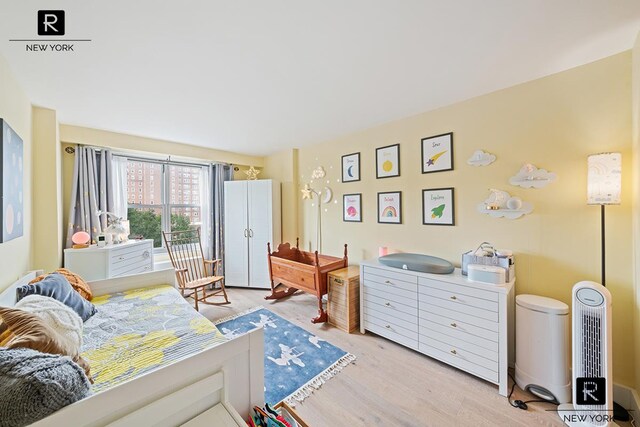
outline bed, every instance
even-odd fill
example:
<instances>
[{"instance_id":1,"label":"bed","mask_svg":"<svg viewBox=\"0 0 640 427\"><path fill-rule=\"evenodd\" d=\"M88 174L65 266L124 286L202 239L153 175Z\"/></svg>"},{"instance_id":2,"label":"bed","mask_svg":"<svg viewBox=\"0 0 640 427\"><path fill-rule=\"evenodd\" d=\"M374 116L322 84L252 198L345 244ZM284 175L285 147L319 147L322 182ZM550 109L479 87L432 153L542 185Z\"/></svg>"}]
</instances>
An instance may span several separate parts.
<instances>
[{"instance_id":1,"label":"bed","mask_svg":"<svg viewBox=\"0 0 640 427\"><path fill-rule=\"evenodd\" d=\"M181 296L175 287L175 277L173 269L93 282L89 283L95 296L92 301L98 308L98 313L84 323L82 356L90 362L95 382L92 387L93 395L60 410L32 425L39 426L80 425L84 426L125 425L146 425L175 426L214 415L214 420L207 425L246 425L243 420L254 405L264 405L264 346L262 329L257 329L237 338L229 340L222 335L213 324L194 310ZM15 289L35 278L38 272L31 272L0 293L0 305L11 306L15 303Z\"/></svg>"},{"instance_id":2,"label":"bed","mask_svg":"<svg viewBox=\"0 0 640 427\"><path fill-rule=\"evenodd\" d=\"M344 254L342 258L320 254L316 250L314 253L300 250L298 246L299 242L296 238L296 247L291 247L290 243L283 243L279 245L276 251L272 252L268 243L268 263L272 293L264 299L280 299L291 295L300 290L316 296L318 300L318 316L312 319L312 323L326 322L328 317L323 307L322 297L327 293L327 273L348 266L347 244L344 245ZM275 289L281 284L286 285L286 289Z\"/></svg>"}]
</instances>

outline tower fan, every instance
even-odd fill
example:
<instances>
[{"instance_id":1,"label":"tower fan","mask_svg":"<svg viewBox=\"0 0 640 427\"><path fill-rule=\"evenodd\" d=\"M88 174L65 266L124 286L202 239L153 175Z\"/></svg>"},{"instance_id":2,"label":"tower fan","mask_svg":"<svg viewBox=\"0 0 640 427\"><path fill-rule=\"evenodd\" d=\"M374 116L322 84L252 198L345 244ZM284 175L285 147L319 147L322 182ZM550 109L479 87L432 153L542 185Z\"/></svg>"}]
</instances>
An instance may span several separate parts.
<instances>
[{"instance_id":1,"label":"tower fan","mask_svg":"<svg viewBox=\"0 0 640 427\"><path fill-rule=\"evenodd\" d=\"M603 286L592 281L582 281L574 285L572 293L572 373L573 403L563 404L558 407L558 414L568 426L616 426L613 421L612 348L611 293Z\"/></svg>"}]
</instances>

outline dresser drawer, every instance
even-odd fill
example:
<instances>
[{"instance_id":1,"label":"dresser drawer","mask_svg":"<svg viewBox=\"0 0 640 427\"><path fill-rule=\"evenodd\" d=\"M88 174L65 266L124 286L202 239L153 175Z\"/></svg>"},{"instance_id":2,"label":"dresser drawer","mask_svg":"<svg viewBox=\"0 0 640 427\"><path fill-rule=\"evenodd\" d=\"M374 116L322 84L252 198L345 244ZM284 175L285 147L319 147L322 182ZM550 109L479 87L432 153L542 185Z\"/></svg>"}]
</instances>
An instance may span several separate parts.
<instances>
[{"instance_id":1,"label":"dresser drawer","mask_svg":"<svg viewBox=\"0 0 640 427\"><path fill-rule=\"evenodd\" d=\"M382 313L366 307L364 309L364 318L365 322L374 324L398 334L402 335L414 340L418 341L418 329L417 322L408 322L395 318L391 318Z\"/></svg>"},{"instance_id":2,"label":"dresser drawer","mask_svg":"<svg viewBox=\"0 0 640 427\"><path fill-rule=\"evenodd\" d=\"M498 303L496 302L478 298L464 294L462 294L452 291L447 291L439 289L427 287L421 287L419 291L421 300L425 296L438 298L453 301L459 304L478 308L495 312L498 312Z\"/></svg>"},{"instance_id":3,"label":"dresser drawer","mask_svg":"<svg viewBox=\"0 0 640 427\"><path fill-rule=\"evenodd\" d=\"M375 284L376 283L370 284L366 282L363 288L364 296L371 295L391 301L413 307L417 309L418 305L417 294L406 291L403 291L391 289L387 286Z\"/></svg>"},{"instance_id":4,"label":"dresser drawer","mask_svg":"<svg viewBox=\"0 0 640 427\"><path fill-rule=\"evenodd\" d=\"M364 325L365 325L365 329L396 342L407 347L418 350L418 343L417 334L411 338L401 334L397 333L392 325L384 325L381 326L377 323L367 320L365 320ZM385 327L389 326L389 328Z\"/></svg>"},{"instance_id":5,"label":"dresser drawer","mask_svg":"<svg viewBox=\"0 0 640 427\"><path fill-rule=\"evenodd\" d=\"M115 263L125 261L131 257L141 255L145 252L147 257L151 257L152 252L153 248L150 242L148 244L146 243L131 245L124 245L121 247L111 249L109 255L111 263Z\"/></svg>"},{"instance_id":6,"label":"dresser drawer","mask_svg":"<svg viewBox=\"0 0 640 427\"><path fill-rule=\"evenodd\" d=\"M418 316L418 308L396 302L387 298L383 298L369 293L364 293L364 301L373 303L384 306L389 307L395 310L414 316Z\"/></svg>"},{"instance_id":7,"label":"dresser drawer","mask_svg":"<svg viewBox=\"0 0 640 427\"><path fill-rule=\"evenodd\" d=\"M363 276L364 282L374 282L401 290L405 290L413 293L417 292L417 279L415 276L412 281L406 279L405 274L390 272L390 275L382 275L371 273L369 269L365 269ZM385 273L384 269L379 272Z\"/></svg>"},{"instance_id":8,"label":"dresser drawer","mask_svg":"<svg viewBox=\"0 0 640 427\"><path fill-rule=\"evenodd\" d=\"M410 284L417 284L417 276L397 271L393 271L372 267L366 266L364 269L364 273L382 277L386 279L393 279L391 280L406 282Z\"/></svg>"},{"instance_id":9,"label":"dresser drawer","mask_svg":"<svg viewBox=\"0 0 640 427\"><path fill-rule=\"evenodd\" d=\"M456 354L451 353L451 348L446 346L446 345L441 348L432 346L427 344L419 343L419 351L427 355L442 361L450 365L461 369L495 383L499 382L498 365L499 364L495 363L495 368L489 369L481 365L475 363L469 359L465 351L460 351L456 350Z\"/></svg>"},{"instance_id":10,"label":"dresser drawer","mask_svg":"<svg viewBox=\"0 0 640 427\"><path fill-rule=\"evenodd\" d=\"M438 289L450 293L469 296L498 303L499 297L498 293L490 290L483 290L468 286L463 286L447 282L443 282L421 277L418 280L420 291L424 293L423 289L425 288Z\"/></svg>"},{"instance_id":11,"label":"dresser drawer","mask_svg":"<svg viewBox=\"0 0 640 427\"><path fill-rule=\"evenodd\" d=\"M364 304L364 308L366 315L372 315L381 319L386 319L391 322L395 323L408 329L414 331L418 331L418 319L417 314L410 314L396 309L398 308L388 305L382 305L365 299ZM397 322L402 320L402 323Z\"/></svg>"},{"instance_id":12,"label":"dresser drawer","mask_svg":"<svg viewBox=\"0 0 640 427\"><path fill-rule=\"evenodd\" d=\"M488 321L464 314L445 310L435 306L425 306L424 304L420 306L419 315L419 325L428 324L438 325L448 328L454 328L459 331L485 339L497 343L499 335L497 331L498 327L498 323ZM425 307L429 311L425 311Z\"/></svg>"},{"instance_id":13,"label":"dresser drawer","mask_svg":"<svg viewBox=\"0 0 640 427\"><path fill-rule=\"evenodd\" d=\"M493 322L498 322L499 316L497 310L494 311L485 307L481 308L477 306L482 306L482 303L477 303L481 300L474 300L470 297L460 296L453 294L446 294L442 297L420 293L419 296L419 301L421 309L425 305L431 305L441 307L448 311L451 310L467 314L473 317L475 317Z\"/></svg>"},{"instance_id":14,"label":"dresser drawer","mask_svg":"<svg viewBox=\"0 0 640 427\"><path fill-rule=\"evenodd\" d=\"M150 271L153 269L153 265L151 259L142 259L142 257L137 257L135 260L119 263L111 267L111 276L114 277L133 274Z\"/></svg>"},{"instance_id":15,"label":"dresser drawer","mask_svg":"<svg viewBox=\"0 0 640 427\"><path fill-rule=\"evenodd\" d=\"M451 330L436 324L433 324L425 326L420 326L419 331L419 342L423 342L428 345L433 339L446 344L453 348L466 350L473 354L480 356L494 362L498 363L498 344L481 338L465 334L459 331Z\"/></svg>"}]
</instances>

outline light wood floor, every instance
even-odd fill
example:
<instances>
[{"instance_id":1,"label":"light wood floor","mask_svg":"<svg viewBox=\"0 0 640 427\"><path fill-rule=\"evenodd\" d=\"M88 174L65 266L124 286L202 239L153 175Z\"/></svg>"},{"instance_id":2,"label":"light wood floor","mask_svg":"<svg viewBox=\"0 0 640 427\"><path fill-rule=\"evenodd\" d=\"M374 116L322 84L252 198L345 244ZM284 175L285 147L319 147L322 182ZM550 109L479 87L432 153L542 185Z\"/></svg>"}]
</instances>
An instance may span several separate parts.
<instances>
[{"instance_id":1,"label":"light wood floor","mask_svg":"<svg viewBox=\"0 0 640 427\"><path fill-rule=\"evenodd\" d=\"M531 403L527 412L511 407L506 398L498 394L498 387L371 333L363 335L359 333L347 334L327 324L314 326L309 320L316 315L317 300L308 294L297 294L281 301L267 301L263 299L268 291L231 288L228 292L231 304L227 306L200 306L201 313L212 321L260 305L347 351L357 356L356 362L331 379L311 396L296 406L296 410L312 427L367 426L386 426L563 426L552 404ZM527 400L535 397L516 388L513 398Z\"/></svg>"}]
</instances>

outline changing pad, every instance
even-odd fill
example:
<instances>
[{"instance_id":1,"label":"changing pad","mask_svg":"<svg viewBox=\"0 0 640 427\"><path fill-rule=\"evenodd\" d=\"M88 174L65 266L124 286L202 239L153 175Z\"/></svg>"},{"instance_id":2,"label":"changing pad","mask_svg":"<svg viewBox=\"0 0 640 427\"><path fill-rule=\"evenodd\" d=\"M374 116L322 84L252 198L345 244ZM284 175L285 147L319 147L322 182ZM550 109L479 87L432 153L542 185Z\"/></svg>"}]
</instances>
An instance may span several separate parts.
<instances>
[{"instance_id":1,"label":"changing pad","mask_svg":"<svg viewBox=\"0 0 640 427\"><path fill-rule=\"evenodd\" d=\"M391 267L426 273L441 274L448 274L454 272L454 265L443 259L427 255L408 253L396 253L381 257L378 259L380 263Z\"/></svg>"}]
</instances>

